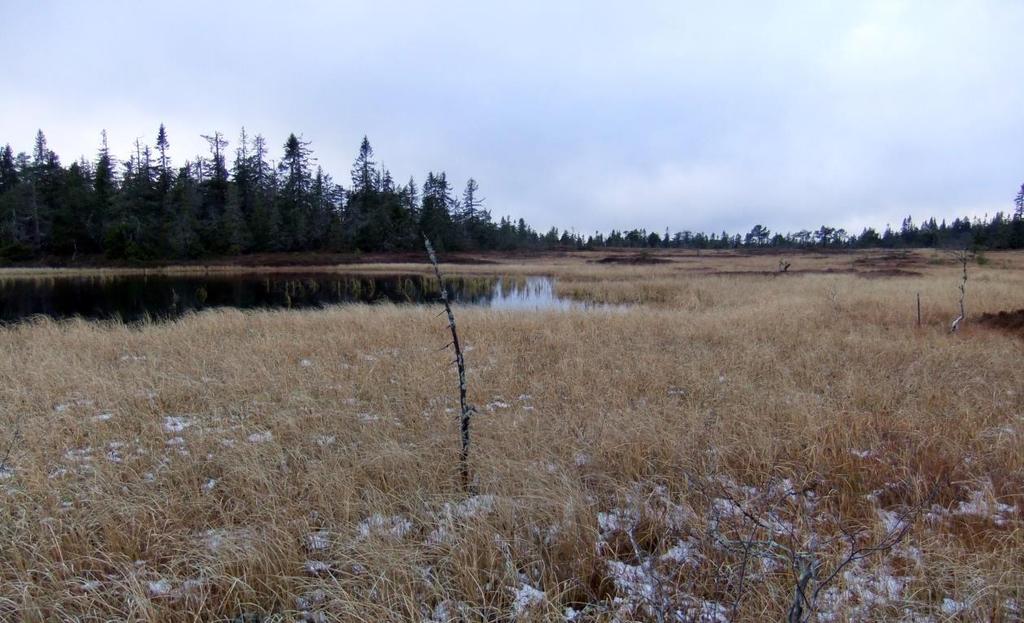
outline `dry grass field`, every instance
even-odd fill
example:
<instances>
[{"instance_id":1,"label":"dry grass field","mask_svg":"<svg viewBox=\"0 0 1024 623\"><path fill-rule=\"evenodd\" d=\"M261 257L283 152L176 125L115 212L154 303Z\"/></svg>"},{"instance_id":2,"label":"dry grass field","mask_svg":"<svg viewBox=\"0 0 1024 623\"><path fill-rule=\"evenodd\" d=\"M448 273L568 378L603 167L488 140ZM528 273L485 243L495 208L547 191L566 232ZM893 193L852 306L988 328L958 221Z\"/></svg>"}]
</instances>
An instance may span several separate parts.
<instances>
[{"instance_id":1,"label":"dry grass field","mask_svg":"<svg viewBox=\"0 0 1024 623\"><path fill-rule=\"evenodd\" d=\"M455 307L469 368L469 398L475 406L470 457L475 493L461 491L458 475L458 398L444 321L434 308L388 305L277 312L214 311L143 326L41 320L0 328L0 451L12 448L0 477L0 618L13 621L740 621L785 620L801 575L804 581L803 619L826 621L1021 621L1024 611L1024 337L977 323L980 313L1024 308L1024 254L989 254L985 265L969 265L966 324L954 335L948 329L957 312L959 267L939 253L792 256L790 274L775 275L779 256L662 254L660 264L624 253L609 263L601 253L444 268L455 273L554 274L560 293L629 306L558 312L511 312ZM359 270L425 270L427 266L381 265ZM915 296L921 294L924 326L916 326Z\"/></svg>"}]
</instances>

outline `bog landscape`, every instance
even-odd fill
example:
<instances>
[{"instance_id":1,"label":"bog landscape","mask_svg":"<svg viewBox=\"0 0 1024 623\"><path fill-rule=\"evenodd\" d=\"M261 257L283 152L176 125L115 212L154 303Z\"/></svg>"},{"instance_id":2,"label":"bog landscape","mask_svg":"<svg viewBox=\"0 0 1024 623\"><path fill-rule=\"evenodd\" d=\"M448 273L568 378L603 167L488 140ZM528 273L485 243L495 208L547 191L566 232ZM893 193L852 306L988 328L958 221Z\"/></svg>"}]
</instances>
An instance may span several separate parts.
<instances>
[{"instance_id":1,"label":"bog landscape","mask_svg":"<svg viewBox=\"0 0 1024 623\"><path fill-rule=\"evenodd\" d=\"M1019 80L1024 4L1014 0L859 0L855 2L471 1L67 2L36 0L0 9L4 57L0 80L0 623L471 623L1024 622L1024 81Z\"/></svg>"},{"instance_id":2,"label":"bog landscape","mask_svg":"<svg viewBox=\"0 0 1024 623\"><path fill-rule=\"evenodd\" d=\"M817 620L951 618L1013 620L1021 613L1022 368L1022 328L991 314L1024 308L1024 254L1005 251L968 264L967 321L953 334L963 267L952 254L926 250L789 254L787 273L777 272L778 255L719 252L584 252L441 266L455 283L545 275L568 308L510 309L469 302L452 304L465 357L472 414L468 488L461 483L458 380L440 305L382 302L315 309L212 309L165 321L123 322L35 318L8 326L1 334L5 432L18 431L4 474L2 610L38 621L64 618L158 620L752 620L785 618L805 569L817 570L802 589ZM428 279L431 265L424 263L343 266L367 279L398 272ZM73 277L23 270L8 279L49 282ZM96 280L127 279L110 269Z\"/></svg>"}]
</instances>

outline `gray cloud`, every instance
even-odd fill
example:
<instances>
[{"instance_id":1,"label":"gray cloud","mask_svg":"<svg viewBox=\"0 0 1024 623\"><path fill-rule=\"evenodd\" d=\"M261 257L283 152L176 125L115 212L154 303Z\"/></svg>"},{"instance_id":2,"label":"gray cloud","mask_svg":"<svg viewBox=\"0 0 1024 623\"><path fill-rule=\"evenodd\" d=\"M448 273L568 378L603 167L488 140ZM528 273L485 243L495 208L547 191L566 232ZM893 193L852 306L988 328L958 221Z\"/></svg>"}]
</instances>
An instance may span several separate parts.
<instances>
[{"instance_id":1,"label":"gray cloud","mask_svg":"<svg viewBox=\"0 0 1024 623\"><path fill-rule=\"evenodd\" d=\"M1012 0L826 3L520 2L504 7L478 2L187 2L14 3L4 8L6 67L0 78L0 139L27 150L38 126L65 159L95 153L100 128L108 128L113 150L124 155L137 135L151 142L160 121L167 124L178 163L205 149L200 134L219 129L233 138L242 124L279 145L292 130L309 138L322 165L344 182L361 135L369 134L380 158L399 179L444 168L456 182L475 175L494 213L520 215L542 229L552 225L584 231L631 227L744 231L757 222L782 231L833 223L853 229L898 222L904 215L948 217L1005 210L1024 175L1024 86L1019 79L1019 37L1024 30L1024 6Z\"/></svg>"}]
</instances>

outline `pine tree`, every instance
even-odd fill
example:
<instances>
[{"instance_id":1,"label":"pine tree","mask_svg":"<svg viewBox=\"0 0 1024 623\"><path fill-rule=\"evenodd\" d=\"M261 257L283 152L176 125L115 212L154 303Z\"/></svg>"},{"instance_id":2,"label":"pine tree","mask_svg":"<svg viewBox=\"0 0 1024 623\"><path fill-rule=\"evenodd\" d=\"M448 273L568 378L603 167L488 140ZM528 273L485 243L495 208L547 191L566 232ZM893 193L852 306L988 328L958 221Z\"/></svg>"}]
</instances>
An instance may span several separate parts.
<instances>
[{"instance_id":1,"label":"pine tree","mask_svg":"<svg viewBox=\"0 0 1024 623\"><path fill-rule=\"evenodd\" d=\"M199 234L203 247L210 252L219 253L224 252L228 246L228 237L223 229L224 215L227 203L229 187L225 153L228 143L220 132L214 132L213 135L201 135L208 143L211 158L207 161L199 161L199 169L201 173L200 184L203 200L199 216Z\"/></svg>"},{"instance_id":2,"label":"pine tree","mask_svg":"<svg viewBox=\"0 0 1024 623\"><path fill-rule=\"evenodd\" d=\"M282 176L282 186L278 194L278 203L282 226L282 246L288 250L307 250L310 236L309 229L311 222L309 189L311 185L309 143L301 140L294 134L290 134L284 146L285 152L278 169Z\"/></svg>"},{"instance_id":3,"label":"pine tree","mask_svg":"<svg viewBox=\"0 0 1024 623\"><path fill-rule=\"evenodd\" d=\"M114 197L117 190L113 159L110 154L106 130L102 130L101 135L101 143L96 162L93 180L93 207L91 216L89 233L92 250L99 251L102 246L105 230L112 213Z\"/></svg>"},{"instance_id":4,"label":"pine tree","mask_svg":"<svg viewBox=\"0 0 1024 623\"><path fill-rule=\"evenodd\" d=\"M14 156L13 151L10 144L6 144L0 152L0 193L3 193L14 188L18 181L17 171L15 167Z\"/></svg>"},{"instance_id":5,"label":"pine tree","mask_svg":"<svg viewBox=\"0 0 1024 623\"><path fill-rule=\"evenodd\" d=\"M423 188L422 206L420 212L419 227L422 235L430 239L438 250L452 250L457 248L457 238L455 234L450 210L453 203L451 195L451 189L444 172L437 174L429 172Z\"/></svg>"}]
</instances>

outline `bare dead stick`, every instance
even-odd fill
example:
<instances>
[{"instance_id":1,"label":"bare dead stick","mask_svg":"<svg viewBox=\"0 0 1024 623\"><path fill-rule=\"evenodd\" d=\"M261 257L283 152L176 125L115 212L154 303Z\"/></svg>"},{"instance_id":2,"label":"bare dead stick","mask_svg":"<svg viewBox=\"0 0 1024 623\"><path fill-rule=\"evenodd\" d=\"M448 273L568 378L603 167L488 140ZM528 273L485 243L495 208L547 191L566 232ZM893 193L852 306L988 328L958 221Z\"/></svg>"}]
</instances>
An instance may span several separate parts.
<instances>
[{"instance_id":1,"label":"bare dead stick","mask_svg":"<svg viewBox=\"0 0 1024 623\"><path fill-rule=\"evenodd\" d=\"M961 281L959 285L960 296L959 301L960 315L952 322L951 329L951 333L957 330L965 319L965 308L964 304L966 283L968 279L967 272L967 265L969 257L969 251L966 249L957 253L957 258L962 265L962 274Z\"/></svg>"},{"instance_id":2,"label":"bare dead stick","mask_svg":"<svg viewBox=\"0 0 1024 623\"><path fill-rule=\"evenodd\" d=\"M440 298L444 307L452 337L451 345L454 349L456 357L454 362L457 366L459 379L461 445L460 460L460 474L464 490L471 491L468 459L470 440L470 419L472 410L467 401L466 366L457 331L455 318L451 308L445 284L434 249L428 238L424 236L425 246L440 286Z\"/></svg>"}]
</instances>

